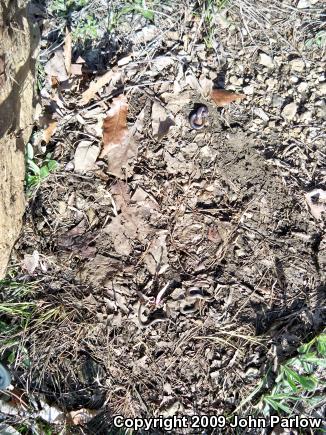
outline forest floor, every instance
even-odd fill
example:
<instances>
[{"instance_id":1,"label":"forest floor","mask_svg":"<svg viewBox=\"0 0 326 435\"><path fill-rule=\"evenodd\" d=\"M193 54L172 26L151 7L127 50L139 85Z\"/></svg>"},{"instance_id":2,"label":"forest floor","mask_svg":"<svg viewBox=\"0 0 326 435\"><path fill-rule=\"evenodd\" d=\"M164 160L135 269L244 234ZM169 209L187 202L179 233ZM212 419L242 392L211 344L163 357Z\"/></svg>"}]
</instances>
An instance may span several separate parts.
<instances>
[{"instance_id":1,"label":"forest floor","mask_svg":"<svg viewBox=\"0 0 326 435\"><path fill-rule=\"evenodd\" d=\"M257 433L252 428L231 429L233 415L267 417L272 414L319 417L324 413L325 357L326 244L325 231L326 193L326 100L325 53L326 49L325 2L313 0L288 1L238 0L185 2L133 1L123 3L105 0L47 0L46 5L34 3L30 9L41 30L37 83L39 99L33 136L27 147L27 206L22 234L15 246L1 302L8 310L1 316L2 351L13 376L14 389L4 397L6 422L21 433L118 433L112 418L117 414L125 417L222 416L218 423L192 420L193 429L173 429L172 433ZM294 370L295 362L308 351L317 360ZM143 433L166 433L167 425ZM268 427L258 433L287 433ZM307 349L301 345L322 336Z\"/></svg>"}]
</instances>

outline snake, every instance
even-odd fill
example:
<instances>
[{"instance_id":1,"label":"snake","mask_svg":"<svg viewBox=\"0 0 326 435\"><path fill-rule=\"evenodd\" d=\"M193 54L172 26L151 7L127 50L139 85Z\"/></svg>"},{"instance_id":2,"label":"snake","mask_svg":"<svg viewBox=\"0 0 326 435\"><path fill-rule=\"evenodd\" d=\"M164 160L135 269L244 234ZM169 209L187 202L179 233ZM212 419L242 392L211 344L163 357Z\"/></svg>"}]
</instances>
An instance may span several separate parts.
<instances>
[{"instance_id":1,"label":"snake","mask_svg":"<svg viewBox=\"0 0 326 435\"><path fill-rule=\"evenodd\" d=\"M186 315L197 311L196 302L198 300L212 300L211 296L204 294L200 288L196 287L192 287L188 289L187 293L184 298L180 300L180 313ZM160 322L164 322L170 319L164 314L157 314L151 318L151 316L146 317L145 310L150 311L150 307L146 304L139 303L138 312L138 321L141 328L146 328Z\"/></svg>"},{"instance_id":2,"label":"snake","mask_svg":"<svg viewBox=\"0 0 326 435\"><path fill-rule=\"evenodd\" d=\"M192 112L191 113L189 117L189 122L192 129L199 130L203 129L207 124L208 122L208 109L206 105L200 105L197 109Z\"/></svg>"}]
</instances>

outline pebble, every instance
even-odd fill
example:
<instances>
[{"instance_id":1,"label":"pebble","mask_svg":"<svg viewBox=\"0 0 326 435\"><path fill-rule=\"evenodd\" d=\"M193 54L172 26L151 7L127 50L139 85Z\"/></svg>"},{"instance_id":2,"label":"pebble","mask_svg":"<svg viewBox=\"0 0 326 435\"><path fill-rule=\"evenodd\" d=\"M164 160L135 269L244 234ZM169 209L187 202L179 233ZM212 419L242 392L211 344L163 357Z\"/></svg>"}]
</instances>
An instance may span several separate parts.
<instances>
[{"instance_id":1,"label":"pebble","mask_svg":"<svg viewBox=\"0 0 326 435\"><path fill-rule=\"evenodd\" d=\"M283 108L282 113L282 117L288 120L293 120L296 115L298 109L298 105L295 103L293 102L288 104Z\"/></svg>"},{"instance_id":2,"label":"pebble","mask_svg":"<svg viewBox=\"0 0 326 435\"><path fill-rule=\"evenodd\" d=\"M249 86L245 86L243 89L244 94L248 95L252 95L254 92L254 86L252 85L247 85Z\"/></svg>"},{"instance_id":3,"label":"pebble","mask_svg":"<svg viewBox=\"0 0 326 435\"><path fill-rule=\"evenodd\" d=\"M299 58L295 58L297 59L294 59L289 62L291 70L294 71L298 72L302 72L305 68L305 64L303 60Z\"/></svg>"},{"instance_id":4,"label":"pebble","mask_svg":"<svg viewBox=\"0 0 326 435\"><path fill-rule=\"evenodd\" d=\"M280 96L278 95L273 95L272 100L272 107L280 109L283 106L284 100L285 99Z\"/></svg>"},{"instance_id":5,"label":"pebble","mask_svg":"<svg viewBox=\"0 0 326 435\"><path fill-rule=\"evenodd\" d=\"M311 111L307 111L303 113L300 116L300 121L301 121L307 124L311 122L313 117L313 113Z\"/></svg>"},{"instance_id":6,"label":"pebble","mask_svg":"<svg viewBox=\"0 0 326 435\"><path fill-rule=\"evenodd\" d=\"M322 100L323 101L318 101L316 105L318 106L317 113L316 112L317 117L322 119L325 120L326 120L326 103Z\"/></svg>"},{"instance_id":7,"label":"pebble","mask_svg":"<svg viewBox=\"0 0 326 435\"><path fill-rule=\"evenodd\" d=\"M272 68L274 67L274 63L272 57L271 57L263 52L259 54L259 64L260 64L267 67L268 68Z\"/></svg>"},{"instance_id":8,"label":"pebble","mask_svg":"<svg viewBox=\"0 0 326 435\"><path fill-rule=\"evenodd\" d=\"M325 97L326 95L326 82L322 82L324 83L320 83L316 90L316 92L317 94Z\"/></svg>"},{"instance_id":9,"label":"pebble","mask_svg":"<svg viewBox=\"0 0 326 435\"><path fill-rule=\"evenodd\" d=\"M259 108L254 108L254 110L253 110L256 115L261 119L266 122L269 121L269 116L265 113L263 109Z\"/></svg>"},{"instance_id":10,"label":"pebble","mask_svg":"<svg viewBox=\"0 0 326 435\"><path fill-rule=\"evenodd\" d=\"M266 80L265 83L268 87L269 91L270 90L277 86L278 82L277 80L273 78L270 78Z\"/></svg>"},{"instance_id":11,"label":"pebble","mask_svg":"<svg viewBox=\"0 0 326 435\"><path fill-rule=\"evenodd\" d=\"M241 78L239 78L235 76L231 76L229 80L231 84L238 86L242 85L243 83L243 79Z\"/></svg>"},{"instance_id":12,"label":"pebble","mask_svg":"<svg viewBox=\"0 0 326 435\"><path fill-rule=\"evenodd\" d=\"M307 91L308 87L308 83L306 82L302 82L298 85L297 89L299 93L303 93Z\"/></svg>"},{"instance_id":13,"label":"pebble","mask_svg":"<svg viewBox=\"0 0 326 435\"><path fill-rule=\"evenodd\" d=\"M300 9L310 8L311 6L311 1L309 0L299 0L298 5L297 3L297 8Z\"/></svg>"}]
</instances>

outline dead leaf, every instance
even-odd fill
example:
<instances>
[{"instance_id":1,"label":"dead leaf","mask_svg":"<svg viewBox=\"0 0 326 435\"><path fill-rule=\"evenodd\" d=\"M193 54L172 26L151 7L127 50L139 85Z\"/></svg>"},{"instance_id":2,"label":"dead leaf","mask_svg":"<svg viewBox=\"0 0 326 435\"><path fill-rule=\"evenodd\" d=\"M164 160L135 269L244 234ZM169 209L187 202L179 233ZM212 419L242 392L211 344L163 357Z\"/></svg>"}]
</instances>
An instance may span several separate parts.
<instances>
[{"instance_id":1,"label":"dead leaf","mask_svg":"<svg viewBox=\"0 0 326 435\"><path fill-rule=\"evenodd\" d=\"M244 94L239 94L232 91L230 91L223 89L213 89L210 95L212 100L215 102L218 107L223 107L235 101L240 101L246 97Z\"/></svg>"},{"instance_id":2,"label":"dead leaf","mask_svg":"<svg viewBox=\"0 0 326 435\"><path fill-rule=\"evenodd\" d=\"M311 214L318 220L322 220L324 214L325 218L326 216L326 191L322 189L314 189L314 190L306 194L305 197L309 207Z\"/></svg>"},{"instance_id":3,"label":"dead leaf","mask_svg":"<svg viewBox=\"0 0 326 435\"><path fill-rule=\"evenodd\" d=\"M166 244L166 240L168 233L165 229L157 233L154 238L151 242L149 248L144 256L144 262L148 270L152 275L164 273L169 267L168 260L167 248Z\"/></svg>"},{"instance_id":4,"label":"dead leaf","mask_svg":"<svg viewBox=\"0 0 326 435\"><path fill-rule=\"evenodd\" d=\"M119 181L111 187L111 192L114 198L117 209L121 212L112 219L110 223L104 229L105 233L109 234L112 239L115 250L118 254L128 256L132 251L133 243L137 240L142 243L146 243L147 237L150 232L150 227L144 217L144 208L140 205L138 203L133 205L130 202L130 196L128 184L121 181Z\"/></svg>"},{"instance_id":5,"label":"dead leaf","mask_svg":"<svg viewBox=\"0 0 326 435\"><path fill-rule=\"evenodd\" d=\"M110 191L111 194L113 195L117 211L119 211L125 209L129 207L131 198L130 197L130 190L128 184L120 180L118 180L115 184L111 186Z\"/></svg>"},{"instance_id":6,"label":"dead leaf","mask_svg":"<svg viewBox=\"0 0 326 435\"><path fill-rule=\"evenodd\" d=\"M80 64L74 63L76 64L71 64L70 71L71 75L76 76L82 76L82 69L83 65L81 62Z\"/></svg>"},{"instance_id":7,"label":"dead leaf","mask_svg":"<svg viewBox=\"0 0 326 435\"><path fill-rule=\"evenodd\" d=\"M80 56L79 55L76 61L76 64L84 64L85 62L85 60Z\"/></svg>"},{"instance_id":8,"label":"dead leaf","mask_svg":"<svg viewBox=\"0 0 326 435\"><path fill-rule=\"evenodd\" d=\"M168 132L171 126L175 125L174 121L173 121L166 110L161 104L156 101L154 101L152 108L152 130L153 136L159 140L163 138Z\"/></svg>"},{"instance_id":9,"label":"dead leaf","mask_svg":"<svg viewBox=\"0 0 326 435\"><path fill-rule=\"evenodd\" d=\"M22 263L22 268L26 270L27 271L29 275L33 275L36 268L38 267L39 263L39 254L37 250L35 250L34 249L33 254L26 254Z\"/></svg>"},{"instance_id":10,"label":"dead leaf","mask_svg":"<svg viewBox=\"0 0 326 435\"><path fill-rule=\"evenodd\" d=\"M48 126L44 129L43 134L43 140L44 140L47 145L51 139L51 138L53 135L57 125L57 121L53 120L51 120L50 122L49 120Z\"/></svg>"},{"instance_id":11,"label":"dead leaf","mask_svg":"<svg viewBox=\"0 0 326 435\"><path fill-rule=\"evenodd\" d=\"M94 144L90 141L81 141L78 145L74 157L74 166L75 172L83 173L89 170L93 169L95 163L99 153L99 146Z\"/></svg>"},{"instance_id":12,"label":"dead leaf","mask_svg":"<svg viewBox=\"0 0 326 435\"><path fill-rule=\"evenodd\" d=\"M71 68L72 48L72 39L71 34L67 27L66 31L66 35L64 39L64 57L66 70L69 76L71 73Z\"/></svg>"},{"instance_id":13,"label":"dead leaf","mask_svg":"<svg viewBox=\"0 0 326 435\"><path fill-rule=\"evenodd\" d=\"M123 94L118 97L113 99L111 107L106 117L103 122L103 148L99 158L108 157L108 171L117 177L123 179L131 175L132 169L129 161L135 157L137 153L137 145L132 133L128 131L127 124L127 113L128 107L126 98Z\"/></svg>"},{"instance_id":14,"label":"dead leaf","mask_svg":"<svg viewBox=\"0 0 326 435\"><path fill-rule=\"evenodd\" d=\"M84 105L88 103L104 86L111 82L115 83L114 84L118 82L121 77L121 72L118 70L112 69L104 74L104 75L91 82L90 86L89 87L82 95L81 104Z\"/></svg>"},{"instance_id":15,"label":"dead leaf","mask_svg":"<svg viewBox=\"0 0 326 435\"><path fill-rule=\"evenodd\" d=\"M45 71L48 76L52 80L53 76L59 82L63 82L67 80L68 80L68 76L65 64L65 60L63 50L57 50L54 54L54 55L46 64L44 68Z\"/></svg>"}]
</instances>

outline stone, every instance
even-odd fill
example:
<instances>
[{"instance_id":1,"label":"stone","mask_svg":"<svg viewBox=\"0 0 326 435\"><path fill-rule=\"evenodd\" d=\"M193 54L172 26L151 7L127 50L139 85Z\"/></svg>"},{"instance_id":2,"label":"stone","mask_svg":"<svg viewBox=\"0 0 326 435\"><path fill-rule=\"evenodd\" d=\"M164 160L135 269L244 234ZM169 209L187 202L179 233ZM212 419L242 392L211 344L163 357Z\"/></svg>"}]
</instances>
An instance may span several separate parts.
<instances>
[{"instance_id":1,"label":"stone","mask_svg":"<svg viewBox=\"0 0 326 435\"><path fill-rule=\"evenodd\" d=\"M272 101L272 107L276 108L281 109L281 106L282 108L284 102L284 98L283 98L280 96L275 94L274 96L273 94Z\"/></svg>"},{"instance_id":2,"label":"stone","mask_svg":"<svg viewBox=\"0 0 326 435\"><path fill-rule=\"evenodd\" d=\"M299 58L295 58L297 59L294 59L289 62L291 70L294 71L298 72L302 72L305 68L305 64L303 60Z\"/></svg>"},{"instance_id":3,"label":"stone","mask_svg":"<svg viewBox=\"0 0 326 435\"><path fill-rule=\"evenodd\" d=\"M326 96L326 82L322 82L324 83L321 83L317 86L316 91L317 94L324 97Z\"/></svg>"},{"instance_id":4,"label":"stone","mask_svg":"<svg viewBox=\"0 0 326 435\"><path fill-rule=\"evenodd\" d=\"M249 95L253 95L254 93L254 86L252 85L247 85L249 86L245 86L243 89L244 94Z\"/></svg>"},{"instance_id":5,"label":"stone","mask_svg":"<svg viewBox=\"0 0 326 435\"><path fill-rule=\"evenodd\" d=\"M283 108L282 113L282 117L288 120L293 120L297 113L298 107L298 105L294 102L288 104Z\"/></svg>"},{"instance_id":6,"label":"stone","mask_svg":"<svg viewBox=\"0 0 326 435\"><path fill-rule=\"evenodd\" d=\"M325 101L321 100L316 103L316 105L318 108L316 114L317 117L322 119L325 120L326 120L326 105Z\"/></svg>"},{"instance_id":7,"label":"stone","mask_svg":"<svg viewBox=\"0 0 326 435\"><path fill-rule=\"evenodd\" d=\"M266 122L269 121L269 116L265 113L263 109L259 108L254 108L254 110L253 110L256 115L262 120Z\"/></svg>"},{"instance_id":8,"label":"stone","mask_svg":"<svg viewBox=\"0 0 326 435\"><path fill-rule=\"evenodd\" d=\"M229 80L229 82L233 85L237 86L241 86L243 83L243 79L241 78L239 78L235 76L231 76Z\"/></svg>"},{"instance_id":9,"label":"stone","mask_svg":"<svg viewBox=\"0 0 326 435\"><path fill-rule=\"evenodd\" d=\"M299 0L298 5L297 3L297 8L300 9L310 8L311 6L311 0Z\"/></svg>"},{"instance_id":10,"label":"stone","mask_svg":"<svg viewBox=\"0 0 326 435\"><path fill-rule=\"evenodd\" d=\"M299 93L303 93L307 91L308 87L308 83L306 82L302 82L298 85L297 89Z\"/></svg>"},{"instance_id":11,"label":"stone","mask_svg":"<svg viewBox=\"0 0 326 435\"><path fill-rule=\"evenodd\" d=\"M277 86L278 82L277 80L273 78L270 78L266 80L265 83L268 87L268 90L272 90L273 88Z\"/></svg>"},{"instance_id":12,"label":"stone","mask_svg":"<svg viewBox=\"0 0 326 435\"><path fill-rule=\"evenodd\" d=\"M25 147L31 135L33 123L33 116L34 90L35 51L38 44L39 35L36 28L27 18L27 1L21 0L13 2L9 0L1 0L0 5L0 57L3 63L3 72L0 76L3 80L0 96L0 144L1 154L0 171L1 175L0 181L0 279L4 277L11 250L20 233L23 213L25 209L24 180L25 174Z\"/></svg>"},{"instance_id":13,"label":"stone","mask_svg":"<svg viewBox=\"0 0 326 435\"><path fill-rule=\"evenodd\" d=\"M265 53L261 52L259 55L259 64L260 64L268 68L272 68L274 67L274 63L272 57L271 57Z\"/></svg>"},{"instance_id":14,"label":"stone","mask_svg":"<svg viewBox=\"0 0 326 435\"><path fill-rule=\"evenodd\" d=\"M308 124L312 121L313 115L314 114L310 111L307 111L303 113L300 116L300 121L301 121L306 124Z\"/></svg>"},{"instance_id":15,"label":"stone","mask_svg":"<svg viewBox=\"0 0 326 435\"><path fill-rule=\"evenodd\" d=\"M159 32L157 27L153 25L149 25L141 29L140 31L136 32L135 38L135 42L138 43L146 43L152 41L155 37L159 35Z\"/></svg>"}]
</instances>

